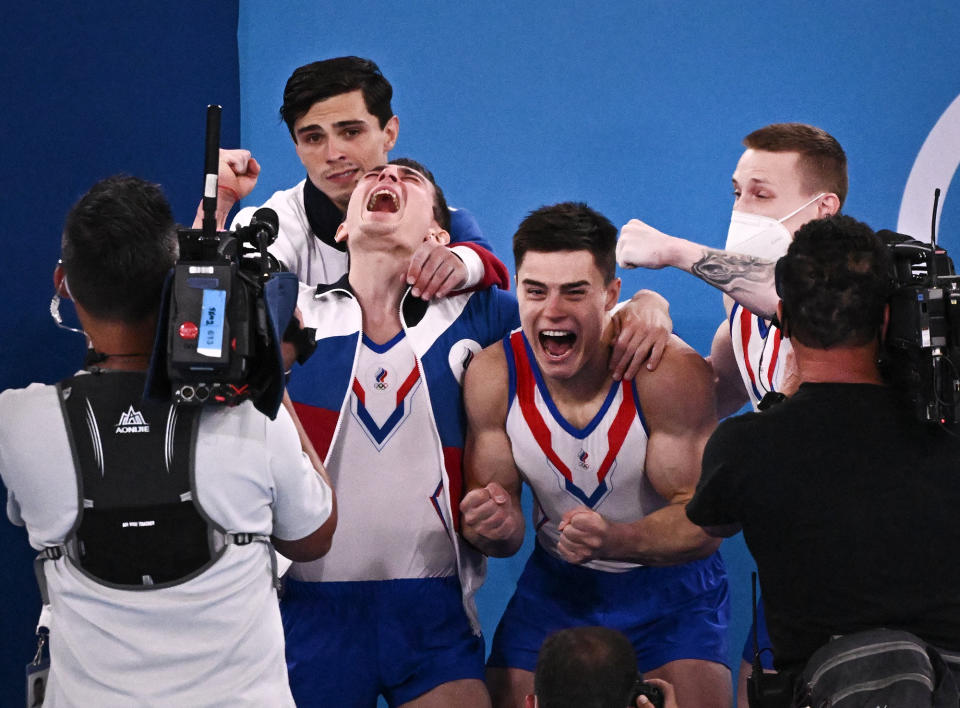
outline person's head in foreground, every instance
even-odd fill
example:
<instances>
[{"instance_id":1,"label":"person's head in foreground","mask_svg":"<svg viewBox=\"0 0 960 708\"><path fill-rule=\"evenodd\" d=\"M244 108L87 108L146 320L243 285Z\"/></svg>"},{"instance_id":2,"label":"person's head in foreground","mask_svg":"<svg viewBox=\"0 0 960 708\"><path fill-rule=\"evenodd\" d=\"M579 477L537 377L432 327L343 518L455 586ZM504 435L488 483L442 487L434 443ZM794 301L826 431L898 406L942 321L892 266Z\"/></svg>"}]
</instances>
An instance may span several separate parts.
<instances>
[{"instance_id":1,"label":"person's head in foreground","mask_svg":"<svg viewBox=\"0 0 960 708\"><path fill-rule=\"evenodd\" d=\"M879 340L883 329L887 302L891 284L891 264L887 248L870 227L848 216L838 215L809 222L799 229L786 255L777 263L776 276L777 291L781 298L780 319L785 333L802 346L825 350L840 346L863 346Z\"/></svg>"}]
</instances>

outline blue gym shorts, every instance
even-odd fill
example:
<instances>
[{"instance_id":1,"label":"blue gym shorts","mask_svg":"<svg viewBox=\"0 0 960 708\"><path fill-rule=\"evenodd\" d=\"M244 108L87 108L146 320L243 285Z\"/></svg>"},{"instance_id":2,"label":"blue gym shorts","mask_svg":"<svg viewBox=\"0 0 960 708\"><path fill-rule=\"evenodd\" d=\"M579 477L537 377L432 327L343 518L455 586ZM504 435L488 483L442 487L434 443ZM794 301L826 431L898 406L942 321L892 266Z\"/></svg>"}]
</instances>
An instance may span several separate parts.
<instances>
[{"instance_id":1,"label":"blue gym shorts","mask_svg":"<svg viewBox=\"0 0 960 708\"><path fill-rule=\"evenodd\" d=\"M537 543L496 631L488 666L518 668L534 672L540 646L548 635L561 629L577 626L601 625L619 630L630 638L637 653L639 671L646 672L678 659L698 659L717 662L729 667L727 637L730 611L726 572L718 552L705 559L675 566L641 567L621 573L599 571L565 562L548 553Z\"/></svg>"},{"instance_id":2,"label":"blue gym shorts","mask_svg":"<svg viewBox=\"0 0 960 708\"><path fill-rule=\"evenodd\" d=\"M372 708L381 694L391 707L410 701L443 683L461 679L484 679L484 640L473 633L463 606L458 577L315 583L286 579L280 607L286 639L286 658L292 694L298 707L316 706L346 708Z\"/></svg>"}]
</instances>

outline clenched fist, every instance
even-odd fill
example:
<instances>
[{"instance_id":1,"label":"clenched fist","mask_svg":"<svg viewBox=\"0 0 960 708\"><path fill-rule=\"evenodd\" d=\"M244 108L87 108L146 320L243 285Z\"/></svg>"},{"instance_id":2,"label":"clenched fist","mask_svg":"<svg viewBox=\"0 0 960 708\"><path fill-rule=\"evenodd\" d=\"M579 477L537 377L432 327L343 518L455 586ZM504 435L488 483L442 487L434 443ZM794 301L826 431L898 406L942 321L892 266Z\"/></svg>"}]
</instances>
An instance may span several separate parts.
<instances>
[{"instance_id":1,"label":"clenched fist","mask_svg":"<svg viewBox=\"0 0 960 708\"><path fill-rule=\"evenodd\" d=\"M637 268L660 269L674 264L671 257L670 249L679 239L662 232L637 219L633 219L621 228L616 248L617 261L620 266L626 268Z\"/></svg>"},{"instance_id":2,"label":"clenched fist","mask_svg":"<svg viewBox=\"0 0 960 708\"><path fill-rule=\"evenodd\" d=\"M599 514L586 507L578 507L564 513L558 527L561 533L557 548L560 555L564 560L574 564L581 564L591 560L604 557L603 553L611 528L611 524Z\"/></svg>"},{"instance_id":3,"label":"clenched fist","mask_svg":"<svg viewBox=\"0 0 960 708\"><path fill-rule=\"evenodd\" d=\"M244 198L252 191L256 184L260 170L259 164L248 150L238 149L221 149L219 153L218 176L218 186L226 189L235 194L237 200Z\"/></svg>"},{"instance_id":4,"label":"clenched fist","mask_svg":"<svg viewBox=\"0 0 960 708\"><path fill-rule=\"evenodd\" d=\"M485 539L492 541L505 541L510 539L518 532L517 521L519 516L520 528L522 532L522 515L515 509L509 494L497 482L492 482L481 488L472 490L465 495L460 504L463 530L469 530Z\"/></svg>"}]
</instances>

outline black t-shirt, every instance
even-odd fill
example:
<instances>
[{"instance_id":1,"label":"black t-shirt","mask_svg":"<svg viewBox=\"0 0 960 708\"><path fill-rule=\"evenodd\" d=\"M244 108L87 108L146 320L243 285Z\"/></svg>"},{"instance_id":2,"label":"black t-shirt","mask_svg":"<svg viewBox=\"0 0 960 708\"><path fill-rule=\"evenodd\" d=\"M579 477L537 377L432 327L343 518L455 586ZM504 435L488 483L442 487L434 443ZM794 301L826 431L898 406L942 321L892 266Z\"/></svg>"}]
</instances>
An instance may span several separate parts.
<instances>
[{"instance_id":1,"label":"black t-shirt","mask_svg":"<svg viewBox=\"0 0 960 708\"><path fill-rule=\"evenodd\" d=\"M686 512L691 520L703 526L740 525L758 567L777 668L798 667L831 636L879 626L907 630L944 649L960 650L960 440L938 427L915 421L890 388L864 384L806 384L790 400L762 414L750 413L721 423L705 448L702 478Z\"/></svg>"}]
</instances>

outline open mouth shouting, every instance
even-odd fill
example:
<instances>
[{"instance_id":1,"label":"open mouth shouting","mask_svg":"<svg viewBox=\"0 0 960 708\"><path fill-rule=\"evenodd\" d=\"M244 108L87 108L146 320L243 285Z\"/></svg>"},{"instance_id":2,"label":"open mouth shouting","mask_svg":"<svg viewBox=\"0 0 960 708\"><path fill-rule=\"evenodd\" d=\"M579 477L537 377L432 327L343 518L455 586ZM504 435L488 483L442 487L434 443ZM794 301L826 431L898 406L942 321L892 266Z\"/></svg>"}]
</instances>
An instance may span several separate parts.
<instances>
[{"instance_id":1,"label":"open mouth shouting","mask_svg":"<svg viewBox=\"0 0 960 708\"><path fill-rule=\"evenodd\" d=\"M538 336L540 347L545 354L553 361L559 361L565 358L573 349L576 340L576 336L573 332L566 330L542 330Z\"/></svg>"},{"instance_id":2,"label":"open mouth shouting","mask_svg":"<svg viewBox=\"0 0 960 708\"><path fill-rule=\"evenodd\" d=\"M396 213L400 210L400 201L398 195L389 188L382 187L373 191L368 200L366 207L367 211L373 212Z\"/></svg>"}]
</instances>

